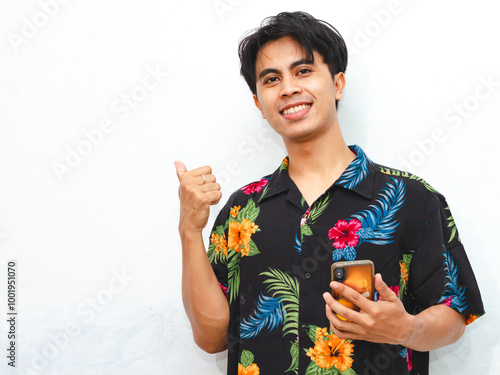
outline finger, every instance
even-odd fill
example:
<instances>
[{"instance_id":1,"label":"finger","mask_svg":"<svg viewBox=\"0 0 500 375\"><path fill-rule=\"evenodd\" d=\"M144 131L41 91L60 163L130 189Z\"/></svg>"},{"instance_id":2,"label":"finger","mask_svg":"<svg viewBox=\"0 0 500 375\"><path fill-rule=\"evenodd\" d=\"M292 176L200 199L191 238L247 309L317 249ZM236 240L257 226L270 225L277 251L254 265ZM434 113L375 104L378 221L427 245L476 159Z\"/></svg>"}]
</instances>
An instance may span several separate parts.
<instances>
[{"instance_id":1,"label":"finger","mask_svg":"<svg viewBox=\"0 0 500 375\"><path fill-rule=\"evenodd\" d=\"M221 188L220 184L214 182L210 183L207 182L203 187L204 191L207 192L217 190L221 190Z\"/></svg>"},{"instance_id":2,"label":"finger","mask_svg":"<svg viewBox=\"0 0 500 375\"><path fill-rule=\"evenodd\" d=\"M218 203L222 197L222 192L219 190L216 190L212 191L205 193L209 202L210 205L214 205Z\"/></svg>"},{"instance_id":3,"label":"finger","mask_svg":"<svg viewBox=\"0 0 500 375\"><path fill-rule=\"evenodd\" d=\"M201 184L211 184L216 182L216 176L212 174L203 174L203 175L205 179L204 181L203 178L200 174L200 178Z\"/></svg>"},{"instance_id":4,"label":"finger","mask_svg":"<svg viewBox=\"0 0 500 375\"><path fill-rule=\"evenodd\" d=\"M330 285L332 289L334 289L338 293L344 297L362 310L367 309L372 301L371 301L364 297L358 292L344 284L334 281L332 281Z\"/></svg>"},{"instance_id":5,"label":"finger","mask_svg":"<svg viewBox=\"0 0 500 375\"><path fill-rule=\"evenodd\" d=\"M212 174L212 170L210 166L206 165L206 166L199 167L188 172L194 177L203 175L207 176L211 174Z\"/></svg>"},{"instance_id":6,"label":"finger","mask_svg":"<svg viewBox=\"0 0 500 375\"><path fill-rule=\"evenodd\" d=\"M347 320L352 321L357 319L356 314L358 314L356 311L337 300L333 298L333 296L329 293L323 293L323 297L327 305L333 312L336 316L336 320L341 321L339 320L345 321ZM348 301L343 300L347 303Z\"/></svg>"},{"instance_id":7,"label":"finger","mask_svg":"<svg viewBox=\"0 0 500 375\"><path fill-rule=\"evenodd\" d=\"M182 178L183 182L196 185L203 185L210 182L215 182L216 178L213 174L210 166L204 166L189 171L184 174Z\"/></svg>"},{"instance_id":8,"label":"finger","mask_svg":"<svg viewBox=\"0 0 500 375\"><path fill-rule=\"evenodd\" d=\"M176 160L174 163L176 170L177 176L179 180L179 182L182 176L187 170L186 166L185 165L182 161Z\"/></svg>"},{"instance_id":9,"label":"finger","mask_svg":"<svg viewBox=\"0 0 500 375\"><path fill-rule=\"evenodd\" d=\"M328 304L325 307L326 316L330 323L330 327L333 333L339 337L343 339L352 337L353 335L352 331L354 326L352 322L341 320L336 313L332 310Z\"/></svg>"},{"instance_id":10,"label":"finger","mask_svg":"<svg viewBox=\"0 0 500 375\"><path fill-rule=\"evenodd\" d=\"M392 299L396 297L396 295L387 285L383 280L381 274L376 274L375 277L375 287L378 292L380 296L380 299L384 300L388 300Z\"/></svg>"}]
</instances>

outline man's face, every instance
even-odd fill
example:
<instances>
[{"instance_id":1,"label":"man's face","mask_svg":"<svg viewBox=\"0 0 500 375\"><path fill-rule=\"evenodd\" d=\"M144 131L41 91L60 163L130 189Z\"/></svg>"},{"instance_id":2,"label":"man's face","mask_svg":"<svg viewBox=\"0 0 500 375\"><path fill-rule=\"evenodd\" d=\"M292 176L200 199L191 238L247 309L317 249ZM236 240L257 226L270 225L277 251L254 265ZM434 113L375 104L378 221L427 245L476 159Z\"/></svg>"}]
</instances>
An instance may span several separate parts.
<instances>
[{"instance_id":1,"label":"man's face","mask_svg":"<svg viewBox=\"0 0 500 375\"><path fill-rule=\"evenodd\" d=\"M256 63L256 85L257 93L254 97L255 103L264 117L276 132L282 136L285 142L301 142L311 140L332 130L337 120L335 101L341 98L345 80L343 73L337 73L333 80L328 67L323 61L323 57L314 51L314 62L307 61L304 51L299 43L289 37L285 37L268 43L258 53Z\"/></svg>"}]
</instances>

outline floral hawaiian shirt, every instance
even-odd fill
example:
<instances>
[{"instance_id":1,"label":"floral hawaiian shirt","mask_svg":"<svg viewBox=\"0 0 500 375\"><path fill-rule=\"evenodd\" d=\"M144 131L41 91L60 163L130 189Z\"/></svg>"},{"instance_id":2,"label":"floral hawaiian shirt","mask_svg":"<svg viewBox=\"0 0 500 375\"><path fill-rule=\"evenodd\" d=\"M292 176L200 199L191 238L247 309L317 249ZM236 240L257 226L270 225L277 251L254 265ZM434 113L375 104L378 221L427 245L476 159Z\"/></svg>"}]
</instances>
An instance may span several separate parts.
<instances>
[{"instance_id":1,"label":"floral hawaiian shirt","mask_svg":"<svg viewBox=\"0 0 500 375\"><path fill-rule=\"evenodd\" d=\"M288 175L288 158L284 159L280 167L272 174L233 193L217 218L211 233L208 257L230 306L230 320L228 332L228 375L335 374L349 375L360 374L428 374L429 353L413 351L402 346L341 339L331 332L322 294L330 290L331 266L334 261L371 259L376 271L399 297L409 313L416 314L433 305L444 304L464 315L468 324L484 313L480 293L448 205L442 195L420 177L373 163L359 146L350 146L356 157L335 183L309 207L297 187Z\"/></svg>"}]
</instances>

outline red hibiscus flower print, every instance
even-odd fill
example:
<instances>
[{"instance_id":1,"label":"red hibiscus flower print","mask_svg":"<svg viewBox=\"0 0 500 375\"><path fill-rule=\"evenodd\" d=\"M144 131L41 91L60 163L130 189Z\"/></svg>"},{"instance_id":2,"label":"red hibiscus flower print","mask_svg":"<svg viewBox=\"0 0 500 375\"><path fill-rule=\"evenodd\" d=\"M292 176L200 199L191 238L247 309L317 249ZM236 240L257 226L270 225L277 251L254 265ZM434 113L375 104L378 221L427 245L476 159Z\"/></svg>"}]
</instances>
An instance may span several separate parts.
<instances>
[{"instance_id":1,"label":"red hibiscus flower print","mask_svg":"<svg viewBox=\"0 0 500 375\"><path fill-rule=\"evenodd\" d=\"M263 178L258 182L247 185L240 189L246 194L249 195L253 193L257 193L261 192L263 188L267 185L268 181L267 179Z\"/></svg>"},{"instance_id":2,"label":"red hibiscus flower print","mask_svg":"<svg viewBox=\"0 0 500 375\"><path fill-rule=\"evenodd\" d=\"M399 286L397 285L393 287L389 286L389 289L393 291L396 295L397 296L399 297Z\"/></svg>"},{"instance_id":3,"label":"red hibiscus flower print","mask_svg":"<svg viewBox=\"0 0 500 375\"><path fill-rule=\"evenodd\" d=\"M413 368L412 359L411 360L412 355L412 351L411 349L407 349L407 358L406 356L408 369L410 372Z\"/></svg>"},{"instance_id":4,"label":"red hibiscus flower print","mask_svg":"<svg viewBox=\"0 0 500 375\"><path fill-rule=\"evenodd\" d=\"M452 301L452 297L449 297L445 299L442 303L443 304L449 307L451 307Z\"/></svg>"},{"instance_id":5,"label":"red hibiscus flower print","mask_svg":"<svg viewBox=\"0 0 500 375\"><path fill-rule=\"evenodd\" d=\"M362 225L359 220L355 219L351 219L350 221L343 220L339 220L328 232L328 236L330 240L334 240L333 246L337 249L343 249L347 247L347 246L354 247L358 244L359 240L357 233L362 227Z\"/></svg>"}]
</instances>

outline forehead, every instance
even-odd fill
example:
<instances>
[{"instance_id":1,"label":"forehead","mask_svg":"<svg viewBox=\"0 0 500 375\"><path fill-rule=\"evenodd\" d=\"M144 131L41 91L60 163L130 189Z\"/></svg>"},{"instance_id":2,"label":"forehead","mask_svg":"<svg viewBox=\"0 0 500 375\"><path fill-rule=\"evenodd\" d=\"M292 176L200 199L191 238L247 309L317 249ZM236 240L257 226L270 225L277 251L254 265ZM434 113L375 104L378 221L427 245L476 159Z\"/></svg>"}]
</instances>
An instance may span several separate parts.
<instances>
[{"instance_id":1,"label":"forehead","mask_svg":"<svg viewBox=\"0 0 500 375\"><path fill-rule=\"evenodd\" d=\"M258 76L260 71L271 68L279 69L281 68L288 67L294 62L306 58L306 52L303 46L289 36L287 36L276 40L268 42L264 47L259 50L256 60L256 76ZM317 57L317 52L314 52L315 61Z\"/></svg>"}]
</instances>

